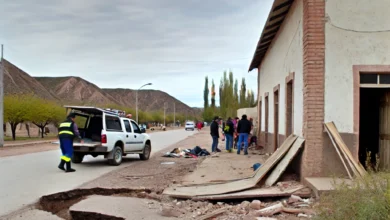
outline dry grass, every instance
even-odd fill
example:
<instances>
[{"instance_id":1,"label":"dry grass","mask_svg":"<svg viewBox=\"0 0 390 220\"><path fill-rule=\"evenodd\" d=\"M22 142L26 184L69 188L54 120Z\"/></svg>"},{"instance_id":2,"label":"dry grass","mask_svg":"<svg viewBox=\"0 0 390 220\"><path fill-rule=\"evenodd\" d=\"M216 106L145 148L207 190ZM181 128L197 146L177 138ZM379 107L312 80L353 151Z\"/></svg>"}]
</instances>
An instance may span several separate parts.
<instances>
[{"instance_id":1,"label":"dry grass","mask_svg":"<svg viewBox=\"0 0 390 220\"><path fill-rule=\"evenodd\" d=\"M360 180L355 180L353 184L349 185L345 183L336 186L336 190L327 194L322 196L318 208L319 215L315 219L322 220L339 220L343 219L366 220L375 220L390 219L390 173L386 172L380 172L374 173L373 170L377 170L378 167L372 167L370 163L370 155L368 155L367 162L369 174Z\"/></svg>"}]
</instances>

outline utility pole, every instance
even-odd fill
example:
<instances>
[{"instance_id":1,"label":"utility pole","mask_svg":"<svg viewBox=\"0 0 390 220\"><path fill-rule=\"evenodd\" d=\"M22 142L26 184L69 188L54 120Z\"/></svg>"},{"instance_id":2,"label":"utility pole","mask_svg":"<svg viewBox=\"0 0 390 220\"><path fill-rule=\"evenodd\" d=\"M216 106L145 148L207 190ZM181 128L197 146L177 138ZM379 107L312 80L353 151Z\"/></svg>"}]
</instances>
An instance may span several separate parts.
<instances>
[{"instance_id":1,"label":"utility pole","mask_svg":"<svg viewBox=\"0 0 390 220\"><path fill-rule=\"evenodd\" d=\"M0 132L0 147L3 147L4 145L4 105L4 88L3 84L4 78L4 67L3 52L4 48L2 44L1 47L1 51L0 76L0 127L1 125Z\"/></svg>"},{"instance_id":2,"label":"utility pole","mask_svg":"<svg viewBox=\"0 0 390 220\"><path fill-rule=\"evenodd\" d=\"M166 126L166 112L167 106L167 102L164 102L164 126Z\"/></svg>"},{"instance_id":3,"label":"utility pole","mask_svg":"<svg viewBox=\"0 0 390 220\"><path fill-rule=\"evenodd\" d=\"M175 102L173 103L174 105L174 124L176 128L176 123L175 112L176 114L175 109Z\"/></svg>"},{"instance_id":4,"label":"utility pole","mask_svg":"<svg viewBox=\"0 0 390 220\"><path fill-rule=\"evenodd\" d=\"M146 86L152 85L152 83L149 83L145 84L142 86L137 90L136 91L136 119L137 125L139 123L138 120L138 91L142 88Z\"/></svg>"}]
</instances>

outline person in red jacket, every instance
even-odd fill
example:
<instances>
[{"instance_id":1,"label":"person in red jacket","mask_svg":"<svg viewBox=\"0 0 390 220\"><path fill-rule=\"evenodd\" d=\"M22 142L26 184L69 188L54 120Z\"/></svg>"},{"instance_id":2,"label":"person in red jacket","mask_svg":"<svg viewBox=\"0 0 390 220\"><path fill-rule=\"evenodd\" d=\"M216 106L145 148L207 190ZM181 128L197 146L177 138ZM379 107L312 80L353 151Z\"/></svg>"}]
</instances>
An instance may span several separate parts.
<instances>
[{"instance_id":1,"label":"person in red jacket","mask_svg":"<svg viewBox=\"0 0 390 220\"><path fill-rule=\"evenodd\" d=\"M197 129L199 132L202 128L202 124L199 120L199 122L197 122Z\"/></svg>"}]
</instances>

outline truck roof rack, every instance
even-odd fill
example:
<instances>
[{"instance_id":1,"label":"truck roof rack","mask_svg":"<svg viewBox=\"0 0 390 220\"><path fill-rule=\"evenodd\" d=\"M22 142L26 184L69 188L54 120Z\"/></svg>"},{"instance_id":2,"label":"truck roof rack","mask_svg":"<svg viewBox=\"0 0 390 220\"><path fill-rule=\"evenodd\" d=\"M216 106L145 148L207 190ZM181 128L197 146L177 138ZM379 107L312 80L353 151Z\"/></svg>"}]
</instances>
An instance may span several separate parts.
<instances>
[{"instance_id":1,"label":"truck roof rack","mask_svg":"<svg viewBox=\"0 0 390 220\"><path fill-rule=\"evenodd\" d=\"M69 108L71 109L80 111L92 114L95 114L99 112L102 112L119 116L120 117L124 117L126 114L126 112L121 110L106 108L107 109L102 108L87 106L63 106L68 109Z\"/></svg>"}]
</instances>

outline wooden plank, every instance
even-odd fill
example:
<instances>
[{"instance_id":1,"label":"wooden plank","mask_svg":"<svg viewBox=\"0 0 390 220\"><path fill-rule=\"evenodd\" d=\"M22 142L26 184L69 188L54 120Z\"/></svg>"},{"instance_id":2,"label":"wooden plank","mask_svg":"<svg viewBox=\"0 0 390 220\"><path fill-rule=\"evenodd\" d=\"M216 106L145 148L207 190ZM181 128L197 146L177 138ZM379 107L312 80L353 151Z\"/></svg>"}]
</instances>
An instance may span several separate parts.
<instances>
[{"instance_id":1,"label":"wooden plank","mask_svg":"<svg viewBox=\"0 0 390 220\"><path fill-rule=\"evenodd\" d=\"M280 160L289 150L297 138L298 137L294 135L290 135L284 142L281 147L277 149L260 168L255 171L255 175L253 177L225 183L196 186L184 187L186 186L173 186L165 189L163 194L178 198L191 198L196 196L207 195L216 195L240 191L251 188L255 187L262 179Z\"/></svg>"},{"instance_id":2,"label":"wooden plank","mask_svg":"<svg viewBox=\"0 0 390 220\"><path fill-rule=\"evenodd\" d=\"M294 135L290 135L283 143L267 160L255 173L254 177L256 181L256 184L260 182L263 177L282 159L292 146L298 137Z\"/></svg>"},{"instance_id":3,"label":"wooden plank","mask_svg":"<svg viewBox=\"0 0 390 220\"><path fill-rule=\"evenodd\" d=\"M222 208L220 209L215 211L209 214L207 214L198 218L198 220L207 220L215 217L222 214L227 211L226 208Z\"/></svg>"},{"instance_id":4,"label":"wooden plank","mask_svg":"<svg viewBox=\"0 0 390 220\"><path fill-rule=\"evenodd\" d=\"M338 133L337 128L335 132L335 126L332 126L331 122L329 126L326 123L325 126L329 131L330 133L330 135L336 143L336 145L339 149L347 162L349 165L352 171L356 177L361 178L361 174L360 173L355 165L348 156L344 148L340 147L340 146L337 141L336 138L335 134L336 133Z\"/></svg>"},{"instance_id":5,"label":"wooden plank","mask_svg":"<svg viewBox=\"0 0 390 220\"><path fill-rule=\"evenodd\" d=\"M193 198L193 200L199 201L204 200L217 200L240 199L248 199L257 198L280 197L285 197L290 196L298 191L307 188L303 185L300 184L298 185L285 190L281 190L280 188L276 186L267 188L256 188L239 192L225 194L217 195L198 196ZM307 197L311 196L311 190L307 190L306 193L296 194L303 197Z\"/></svg>"},{"instance_id":6,"label":"wooden plank","mask_svg":"<svg viewBox=\"0 0 390 220\"><path fill-rule=\"evenodd\" d=\"M334 138L337 145L341 150L343 153L347 155L347 160L350 160L353 165L353 166L359 173L362 176L367 174L366 170L362 169L358 164L360 162L356 162L352 155L352 154L342 139L334 123L332 122L330 122L325 124L328 128Z\"/></svg>"},{"instance_id":7,"label":"wooden plank","mask_svg":"<svg viewBox=\"0 0 390 220\"><path fill-rule=\"evenodd\" d=\"M334 139L329 130L326 125L325 127L324 125L326 132L327 132L330 139L340 159L347 172L350 179L352 179L352 176L344 160L344 159L341 154L339 148L338 150L337 144L336 144Z\"/></svg>"},{"instance_id":8,"label":"wooden plank","mask_svg":"<svg viewBox=\"0 0 390 220\"><path fill-rule=\"evenodd\" d=\"M265 185L267 186L271 186L275 184L282 174L283 174L287 167L301 148L302 147L305 140L306 139L301 138L297 138L290 150L288 152L273 170L266 180Z\"/></svg>"}]
</instances>

